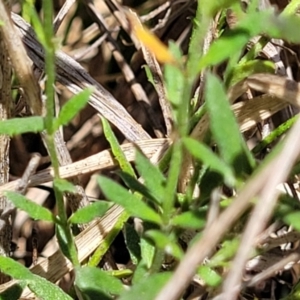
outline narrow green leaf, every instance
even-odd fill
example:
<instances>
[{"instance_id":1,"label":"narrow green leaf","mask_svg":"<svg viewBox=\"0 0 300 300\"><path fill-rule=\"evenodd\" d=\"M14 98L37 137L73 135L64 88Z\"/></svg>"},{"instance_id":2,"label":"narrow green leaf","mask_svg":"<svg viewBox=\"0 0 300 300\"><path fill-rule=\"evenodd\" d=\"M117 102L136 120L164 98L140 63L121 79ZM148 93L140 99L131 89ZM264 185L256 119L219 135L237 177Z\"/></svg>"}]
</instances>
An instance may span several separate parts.
<instances>
[{"instance_id":1,"label":"narrow green leaf","mask_svg":"<svg viewBox=\"0 0 300 300\"><path fill-rule=\"evenodd\" d=\"M59 178L55 178L53 183L57 190L63 193L66 192L75 193L76 191L76 189L74 185L70 182L64 179Z\"/></svg>"},{"instance_id":2,"label":"narrow green leaf","mask_svg":"<svg viewBox=\"0 0 300 300\"><path fill-rule=\"evenodd\" d=\"M67 102L63 106L59 114L58 118L54 120L53 129L56 130L61 126L68 124L78 113L87 103L93 91L93 88L87 88L81 92L76 95L75 95Z\"/></svg>"},{"instance_id":3,"label":"narrow green leaf","mask_svg":"<svg viewBox=\"0 0 300 300\"><path fill-rule=\"evenodd\" d=\"M228 165L224 162L205 145L191 138L184 138L183 142L188 151L198 160L202 162L208 167L215 171L219 172L224 178L226 182L226 183L232 186L234 184L235 180L234 174L230 166Z\"/></svg>"},{"instance_id":4,"label":"narrow green leaf","mask_svg":"<svg viewBox=\"0 0 300 300\"><path fill-rule=\"evenodd\" d=\"M40 299L55 300L72 300L72 298L67 294L59 287L57 285L50 282L43 278L36 275L32 275L33 279L28 282L28 286L31 291Z\"/></svg>"},{"instance_id":5,"label":"narrow green leaf","mask_svg":"<svg viewBox=\"0 0 300 300\"><path fill-rule=\"evenodd\" d=\"M124 288L120 280L119 280L108 273L101 270L101 269L94 267L81 267L75 269L76 275L75 284L87 299L107 299L107 296L118 295L124 291Z\"/></svg>"},{"instance_id":6,"label":"narrow green leaf","mask_svg":"<svg viewBox=\"0 0 300 300\"><path fill-rule=\"evenodd\" d=\"M55 218L51 212L47 209L33 202L22 195L14 192L6 192L5 194L8 199L18 208L28 213L30 217L36 220L42 220L46 221L55 222Z\"/></svg>"},{"instance_id":7,"label":"narrow green leaf","mask_svg":"<svg viewBox=\"0 0 300 300\"><path fill-rule=\"evenodd\" d=\"M111 203L110 203L103 201L98 201L89 205L78 210L74 213L71 216L68 221L71 223L76 224L83 223L87 223L98 217L102 217L111 206Z\"/></svg>"},{"instance_id":8,"label":"narrow green leaf","mask_svg":"<svg viewBox=\"0 0 300 300\"><path fill-rule=\"evenodd\" d=\"M229 32L214 42L209 49L208 53L202 57L199 63L198 69L200 70L204 68L209 66L218 64L222 62L234 54L241 51L247 43L251 37L248 31L244 30L236 29Z\"/></svg>"},{"instance_id":9,"label":"narrow green leaf","mask_svg":"<svg viewBox=\"0 0 300 300\"><path fill-rule=\"evenodd\" d=\"M141 239L140 243L141 251L142 264L144 264L147 271L148 270L152 267L150 266L152 266L156 250L155 247L149 240L142 236Z\"/></svg>"},{"instance_id":10,"label":"narrow green leaf","mask_svg":"<svg viewBox=\"0 0 300 300\"><path fill-rule=\"evenodd\" d=\"M164 273L153 274L149 277L145 278L138 283L133 286L129 291L123 292L119 298L117 299L122 300L131 300L135 299L152 300L154 299L162 288L167 282L171 277L172 273L168 272L164 272Z\"/></svg>"},{"instance_id":11,"label":"narrow green leaf","mask_svg":"<svg viewBox=\"0 0 300 300\"><path fill-rule=\"evenodd\" d=\"M70 228L66 228L59 224L56 224L56 235L60 248L65 257L66 256L75 266L78 261L77 253L77 249L75 248L75 244L73 236L70 231L69 235L71 240L71 243L68 239L66 230L70 230Z\"/></svg>"},{"instance_id":12,"label":"narrow green leaf","mask_svg":"<svg viewBox=\"0 0 300 300\"><path fill-rule=\"evenodd\" d=\"M145 234L146 237L152 239L157 248L159 248L165 251L165 253L169 254L176 258L180 260L183 256L183 252L181 248L168 236L162 232L157 230L148 230Z\"/></svg>"},{"instance_id":13,"label":"narrow green leaf","mask_svg":"<svg viewBox=\"0 0 300 300\"><path fill-rule=\"evenodd\" d=\"M116 172L121 178L127 186L129 188L133 191L137 192L144 196L147 200L151 200L156 203L159 204L158 198L157 200L154 195L152 195L148 188L140 182L138 180L127 173L123 172L119 171L121 172Z\"/></svg>"},{"instance_id":14,"label":"narrow green leaf","mask_svg":"<svg viewBox=\"0 0 300 300\"><path fill-rule=\"evenodd\" d=\"M184 73L178 67L173 65L167 64L165 67L164 74L166 85L167 96L169 101L170 101L176 113L176 108L178 108L182 100L183 90L184 90L185 78Z\"/></svg>"},{"instance_id":15,"label":"narrow green leaf","mask_svg":"<svg viewBox=\"0 0 300 300\"><path fill-rule=\"evenodd\" d=\"M126 245L128 250L133 264L137 265L141 258L140 238L133 226L131 224L125 223L125 225L123 229L124 236Z\"/></svg>"},{"instance_id":16,"label":"narrow green leaf","mask_svg":"<svg viewBox=\"0 0 300 300\"><path fill-rule=\"evenodd\" d=\"M240 240L239 238L235 238L231 240L225 240L222 244L220 250L217 251L213 256L208 263L209 268L210 267L219 267L224 265L224 264L232 259L236 253L240 244Z\"/></svg>"},{"instance_id":17,"label":"narrow green leaf","mask_svg":"<svg viewBox=\"0 0 300 300\"><path fill-rule=\"evenodd\" d=\"M250 173L252 168L256 164L239 130L239 126L231 109L221 82L212 74L207 74L207 78L205 92L207 107L210 119L210 128L219 148L221 156L227 164L233 166L236 172L236 174L240 176L245 173Z\"/></svg>"},{"instance_id":18,"label":"narrow green leaf","mask_svg":"<svg viewBox=\"0 0 300 300\"><path fill-rule=\"evenodd\" d=\"M10 276L15 279L20 280L30 280L33 278L33 274L26 267L22 265L18 262L8 257L0 256L0 271Z\"/></svg>"},{"instance_id":19,"label":"narrow green leaf","mask_svg":"<svg viewBox=\"0 0 300 300\"><path fill-rule=\"evenodd\" d=\"M260 60L256 59L258 60L254 60L248 61L242 64L239 64L234 68L232 77L229 79L229 83L228 86L231 86L241 81L251 75L257 73L269 73L274 74L275 70L275 65L273 62Z\"/></svg>"},{"instance_id":20,"label":"narrow green leaf","mask_svg":"<svg viewBox=\"0 0 300 300\"><path fill-rule=\"evenodd\" d=\"M172 154L170 163L170 167L168 172L167 181L165 187L165 196L162 204L163 210L163 220L165 224L168 224L169 220L173 213L175 208L174 209L175 203L177 186L179 177L181 170L181 166L183 158L183 146L181 141L178 141L173 144Z\"/></svg>"},{"instance_id":21,"label":"narrow green leaf","mask_svg":"<svg viewBox=\"0 0 300 300\"><path fill-rule=\"evenodd\" d=\"M131 165L126 158L126 157L120 146L118 141L111 128L108 122L105 118L101 117L103 128L104 134L111 147L114 156L118 162L121 169L123 171L129 174L134 177L135 177L135 173Z\"/></svg>"},{"instance_id":22,"label":"narrow green leaf","mask_svg":"<svg viewBox=\"0 0 300 300\"><path fill-rule=\"evenodd\" d=\"M222 277L214 270L208 266L207 265L204 265L200 266L197 272L197 273L204 281L207 285L211 287L215 287L219 286L222 282Z\"/></svg>"},{"instance_id":23,"label":"narrow green leaf","mask_svg":"<svg viewBox=\"0 0 300 300\"><path fill-rule=\"evenodd\" d=\"M206 219L207 211L199 212L192 211L188 211L177 215L175 216L171 219L171 223L173 226L177 226L182 228L191 229L195 229L199 230L204 227L206 223Z\"/></svg>"},{"instance_id":24,"label":"narrow green leaf","mask_svg":"<svg viewBox=\"0 0 300 300\"><path fill-rule=\"evenodd\" d=\"M146 75L147 78L150 83L155 87L155 83L154 80L153 75L148 65L143 65L142 68L144 68Z\"/></svg>"},{"instance_id":25,"label":"narrow green leaf","mask_svg":"<svg viewBox=\"0 0 300 300\"><path fill-rule=\"evenodd\" d=\"M16 118L5 120L0 121L0 134L6 134L10 136L18 135L29 132L33 132L34 133L43 131L44 127L44 122L42 117L38 116L31 116L33 117Z\"/></svg>"},{"instance_id":26,"label":"narrow green leaf","mask_svg":"<svg viewBox=\"0 0 300 300\"><path fill-rule=\"evenodd\" d=\"M23 17L28 23L32 24L32 28L33 27L38 40L45 49L47 46L45 34L43 26L34 5L32 1L26 0L28 1L23 1L22 13Z\"/></svg>"},{"instance_id":27,"label":"narrow green leaf","mask_svg":"<svg viewBox=\"0 0 300 300\"><path fill-rule=\"evenodd\" d=\"M166 181L165 177L164 176L158 168L150 162L148 158L144 156L141 152L137 150L136 153L136 160L135 158L136 167L140 176L144 179L145 183L145 185L149 190L151 194L152 195L161 203L163 202L165 193L165 188L164 188Z\"/></svg>"},{"instance_id":28,"label":"narrow green leaf","mask_svg":"<svg viewBox=\"0 0 300 300\"><path fill-rule=\"evenodd\" d=\"M121 186L110 179L100 176L98 178L98 182L105 196L111 201L120 205L125 208L125 210L133 216L135 216L145 220L159 224L161 224L161 219L159 215L151 208L140 199Z\"/></svg>"},{"instance_id":29,"label":"narrow green leaf","mask_svg":"<svg viewBox=\"0 0 300 300\"><path fill-rule=\"evenodd\" d=\"M292 211L283 216L283 218L284 222L292 226L298 231L300 231L300 212L296 211Z\"/></svg>"}]
</instances>

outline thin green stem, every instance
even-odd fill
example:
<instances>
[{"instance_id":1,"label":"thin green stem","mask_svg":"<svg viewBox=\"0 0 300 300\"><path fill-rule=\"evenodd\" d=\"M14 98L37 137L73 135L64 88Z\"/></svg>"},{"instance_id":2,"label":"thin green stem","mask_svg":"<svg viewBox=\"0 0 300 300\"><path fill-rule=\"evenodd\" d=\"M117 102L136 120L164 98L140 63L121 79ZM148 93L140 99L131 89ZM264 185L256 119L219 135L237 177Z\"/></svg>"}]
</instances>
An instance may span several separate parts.
<instances>
[{"instance_id":1,"label":"thin green stem","mask_svg":"<svg viewBox=\"0 0 300 300\"><path fill-rule=\"evenodd\" d=\"M53 134L53 120L55 112L54 109L55 108L54 103L54 93L55 71L55 47L53 41L54 34L52 26L53 14L53 8L52 1L43 0L44 24L45 43L46 41L45 50L45 70L47 77L46 84L46 88L45 90L47 99L46 104L46 113L45 122L47 133L51 135Z\"/></svg>"},{"instance_id":2,"label":"thin green stem","mask_svg":"<svg viewBox=\"0 0 300 300\"><path fill-rule=\"evenodd\" d=\"M274 130L256 146L252 149L252 153L255 155L259 154L259 153L272 143L282 135L288 131L297 120L299 116L295 116L293 117L282 124Z\"/></svg>"},{"instance_id":3,"label":"thin green stem","mask_svg":"<svg viewBox=\"0 0 300 300\"><path fill-rule=\"evenodd\" d=\"M173 212L176 193L178 180L181 168L183 147L182 143L179 139L173 146L173 150L171 159L170 164L165 192L165 198L162 205L163 205L163 220L165 225L168 225L168 223Z\"/></svg>"}]
</instances>

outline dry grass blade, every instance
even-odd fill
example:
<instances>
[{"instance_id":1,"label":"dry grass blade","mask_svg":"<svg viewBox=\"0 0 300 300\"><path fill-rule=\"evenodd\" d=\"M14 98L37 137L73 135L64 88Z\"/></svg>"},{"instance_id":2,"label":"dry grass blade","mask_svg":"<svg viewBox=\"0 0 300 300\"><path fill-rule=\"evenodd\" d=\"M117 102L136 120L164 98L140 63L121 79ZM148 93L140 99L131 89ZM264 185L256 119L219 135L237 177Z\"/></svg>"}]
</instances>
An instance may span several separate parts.
<instances>
[{"instance_id":1,"label":"dry grass blade","mask_svg":"<svg viewBox=\"0 0 300 300\"><path fill-rule=\"evenodd\" d=\"M279 98L290 103L291 104L300 107L300 84L292 80L286 78L273 75L269 74L256 74L247 78L246 82L249 87L253 89L267 94L274 95Z\"/></svg>"},{"instance_id":2,"label":"dry grass blade","mask_svg":"<svg viewBox=\"0 0 300 300\"><path fill-rule=\"evenodd\" d=\"M93 1L88 1L87 5L93 15L95 19L100 28L103 28L107 35L107 45L112 52L112 54L117 62L120 69L121 69L125 79L128 83L136 99L145 109L149 117L149 120L152 124L156 137L163 137L163 133L164 131L153 109L146 93L140 83L137 82L135 75L129 64L128 64L123 56L119 47L115 40L114 40L106 23L102 16L97 10L92 2Z\"/></svg>"},{"instance_id":3,"label":"dry grass blade","mask_svg":"<svg viewBox=\"0 0 300 300\"><path fill-rule=\"evenodd\" d=\"M110 150L106 150L77 162L60 167L59 171L61 178L71 178L75 176L81 175L97 171L106 169L111 167L118 166ZM158 161L169 147L172 142L168 139L152 139L138 142L136 144L128 143L121 146L127 159L131 162L135 159L135 145L139 147L143 152L146 156L150 158L157 152L157 156L156 161ZM34 186L48 182L53 180L53 172L51 167L38 173L30 177L30 182L29 186ZM19 185L20 179L12 181L4 185L0 186L0 195L3 195L4 192L8 190L15 190Z\"/></svg>"},{"instance_id":4,"label":"dry grass blade","mask_svg":"<svg viewBox=\"0 0 300 300\"><path fill-rule=\"evenodd\" d=\"M240 126L241 132L244 132L254 127L257 123L267 119L277 112L289 105L281 99L275 96L264 95L253 98L249 101L242 101L232 105L232 109L235 115ZM191 177L191 169L193 162L192 157L187 153L183 162L181 175L181 179L179 185L180 190L184 191ZM206 113L197 124L191 133L191 137L199 141L203 140L206 134L209 127L209 119ZM230 92L229 95L231 96L236 94Z\"/></svg>"},{"instance_id":5,"label":"dry grass blade","mask_svg":"<svg viewBox=\"0 0 300 300\"><path fill-rule=\"evenodd\" d=\"M0 19L5 25L0 27L0 29L8 50L10 54L10 57L13 67L23 89L30 107L35 115L41 115L42 111L42 107L41 96L38 84L33 74L32 69L32 63L28 57L21 39L15 27L14 27L10 17L2 1L0 1Z\"/></svg>"},{"instance_id":6,"label":"dry grass blade","mask_svg":"<svg viewBox=\"0 0 300 300\"><path fill-rule=\"evenodd\" d=\"M163 115L167 131L167 135L171 134L172 126L172 116L170 103L168 102L162 76L162 73L159 65L156 59L152 53L144 46L140 42L138 38L134 33L131 27L137 24L141 26L141 23L138 17L134 12L130 10L128 11L123 8L115 1L105 1L108 6L125 31L128 33L137 50L142 49L143 55L146 62L151 71L156 90L158 94L159 100ZM132 24L127 20L133 20Z\"/></svg>"},{"instance_id":7,"label":"dry grass blade","mask_svg":"<svg viewBox=\"0 0 300 300\"><path fill-rule=\"evenodd\" d=\"M285 180L293 164L296 160L300 151L300 137L299 133L300 127L300 120L298 120L286 139L285 144L281 152L267 165L258 173L253 176L248 181L245 186L240 192L229 208L222 213L217 220L213 222L209 228L204 232L202 238L191 247L187 252L184 258L179 265L171 279L164 287L156 298L156 300L161 300L168 299L172 300L178 299L192 278L196 271L197 267L211 252L218 243L227 230L229 230L232 225L237 219L248 207L251 199L260 192L262 200L260 203L261 206L265 197L271 206L276 199L277 193L275 189L277 184ZM268 212L260 216L264 222L268 216ZM274 170L278 170L278 167L280 171L275 174ZM222 299L235 299L226 297ZM270 195L266 194L270 191Z\"/></svg>"},{"instance_id":8,"label":"dry grass blade","mask_svg":"<svg viewBox=\"0 0 300 300\"><path fill-rule=\"evenodd\" d=\"M274 275L278 272L282 270L288 265L295 264L300 258L300 254L298 253L293 253L279 261L275 262L272 266L253 277L253 278L244 284L244 286L253 286Z\"/></svg>"},{"instance_id":9,"label":"dry grass blade","mask_svg":"<svg viewBox=\"0 0 300 300\"><path fill-rule=\"evenodd\" d=\"M95 80L75 61L70 57L61 51L56 51L56 62L57 80L68 88L72 93L76 94L88 87L92 86L96 89L89 100L89 104L95 108L98 112L118 128L124 135L128 139L132 141L147 139L150 137L142 128L129 114L121 104L105 89ZM15 14L12 14L12 18L22 37L23 41L27 48L27 53L39 70L44 70L44 52L41 46L37 41L31 27L19 16Z\"/></svg>"}]
</instances>

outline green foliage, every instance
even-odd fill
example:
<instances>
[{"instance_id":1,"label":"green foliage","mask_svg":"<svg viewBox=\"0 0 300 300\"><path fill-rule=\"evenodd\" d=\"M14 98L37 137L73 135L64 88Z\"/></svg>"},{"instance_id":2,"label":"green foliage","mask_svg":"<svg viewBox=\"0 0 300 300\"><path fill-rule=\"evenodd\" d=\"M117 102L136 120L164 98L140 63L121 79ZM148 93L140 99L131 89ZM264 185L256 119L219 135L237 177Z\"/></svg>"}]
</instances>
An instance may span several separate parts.
<instances>
[{"instance_id":1,"label":"green foliage","mask_svg":"<svg viewBox=\"0 0 300 300\"><path fill-rule=\"evenodd\" d=\"M54 131L58 130L60 126L66 125L78 114L80 110L84 108L87 103L89 98L93 91L93 88L88 88L79 93L75 95L63 105L59 113L58 118L53 121L53 129Z\"/></svg>"},{"instance_id":2,"label":"green foliage","mask_svg":"<svg viewBox=\"0 0 300 300\"><path fill-rule=\"evenodd\" d=\"M173 145L158 168L137 148L134 165L128 162L111 127L106 119L101 118L103 131L121 171L116 171L126 187L104 176L98 176L99 187L109 202L98 201L80 209L67 218L63 197L65 193L77 193L74 184L60 178L54 136L57 130L71 121L87 103L93 89L89 88L76 95L66 102L56 119L54 110L55 55L56 45L52 29L53 10L51 1L43 0L43 23L30 0L23 3L23 13L33 26L37 36L45 51L46 71L46 115L0 121L0 133L12 136L30 132L45 132L45 140L54 172L54 190L59 215L54 216L51 212L17 193L7 192L6 196L16 207L26 211L32 219L54 222L56 226L56 235L61 252L74 264L76 273L75 289L81 299L114 299L117 295L121 300L132 299L154 299L172 275L172 272L161 272L166 257L171 256L177 264L184 256L184 249L190 247L191 243L181 246L185 241L181 238L187 228L200 233L195 238L200 239L206 225L213 191L217 190L222 193L215 206L224 211L232 200L224 190L229 189L232 194L238 193L252 173L264 168L266 161L279 152L280 147L258 166L252 154L259 155L267 144L263 142L250 152L226 96L228 88L255 73L274 73L274 62L260 59L260 52L272 37L299 44L300 38L295 29L300 26L300 18L295 16L300 2L292 0L280 16L271 9L259 11L256 6L259 1L252 1L245 13L237 0L199 1L196 16L193 22L193 31L188 50L183 53L175 43L169 43L169 50L178 62L164 66L163 84L172 107L174 132L171 137ZM102 216L112 207L112 203L122 206L125 210L112 231L105 236L105 240L89 261L89 266L80 267L76 247L71 228L73 224L87 223ZM56 286L33 274L29 270L8 258L0 257L0 270L18 280L18 285L5 292L6 297L20 297L20 291L26 285L41 299L72 299ZM239 246L239 236L245 225L241 218L229 238L225 237L205 265L199 266L197 274L212 290L219 287L222 282L222 267L228 267ZM96 267L116 236L122 229L131 260L135 267L133 271L113 275ZM231 8L237 17L237 23L234 28L224 29L226 23L218 24L215 39L207 51L203 50L209 25L219 12L225 15L226 8ZM277 205L274 217L300 231L299 213L292 204L283 201ZM181 171L186 159L185 155L192 155L194 159L194 173L185 191L179 195L177 187L182 175ZM188 136L195 126L203 121L206 114L209 118L209 127L203 140L199 141ZM266 140L268 146L293 125L294 119L288 122L285 127L275 129ZM198 103L198 94L193 95L201 71L201 84L205 80L203 103ZM126 290L119 278L132 275L132 287ZM263 36L249 51L246 46L251 38L258 35ZM141 228L138 233L132 223L125 223L130 218L141 223ZM153 78L149 66L144 66L148 79L153 85ZM222 68L226 69L219 79L213 72ZM200 187L200 196L193 196L194 187ZM290 296L298 297L298 285ZM215 142L216 150L211 149Z\"/></svg>"},{"instance_id":3,"label":"green foliage","mask_svg":"<svg viewBox=\"0 0 300 300\"><path fill-rule=\"evenodd\" d=\"M63 224L64 225L58 224L56 224L56 235L58 243L59 243L60 249L64 255L65 256L76 266L78 265L77 251L74 240L73 236L70 233L70 228L65 228L67 227Z\"/></svg>"},{"instance_id":4,"label":"green foliage","mask_svg":"<svg viewBox=\"0 0 300 300\"><path fill-rule=\"evenodd\" d=\"M130 193L130 192L113 181L112 180L99 175L98 182L102 191L107 198L111 201L124 207L126 211L132 215L157 224L161 224L161 219L159 215L151 208L148 205L141 201L141 199L135 195Z\"/></svg>"},{"instance_id":5,"label":"green foliage","mask_svg":"<svg viewBox=\"0 0 300 300\"><path fill-rule=\"evenodd\" d=\"M158 293L159 291L164 285L168 280L170 278L171 274L167 272L163 273L155 274L149 277L145 278L144 278L138 283L133 286L131 290L122 293L119 299L122 300L128 300L137 299L150 300L155 299L155 297Z\"/></svg>"},{"instance_id":6,"label":"green foliage","mask_svg":"<svg viewBox=\"0 0 300 300\"><path fill-rule=\"evenodd\" d=\"M105 118L101 117L104 134L111 147L114 156L118 162L120 167L123 172L127 173L132 176L135 176L135 173L131 165L127 160L110 126L108 122Z\"/></svg>"},{"instance_id":7,"label":"green foliage","mask_svg":"<svg viewBox=\"0 0 300 300\"><path fill-rule=\"evenodd\" d=\"M210 126L212 133L219 148L221 155L225 162L233 167L237 175L240 176L246 173L250 173L255 164L253 157L247 147L241 134L233 112L232 112L223 87L220 81L216 77L208 73L205 93L208 113L210 118Z\"/></svg>"},{"instance_id":8,"label":"green foliage","mask_svg":"<svg viewBox=\"0 0 300 300\"><path fill-rule=\"evenodd\" d=\"M74 213L72 215L68 220L70 223L74 224L87 223L91 221L96 218L101 217L104 215L111 206L111 204L107 202L103 201L98 201L89 205L78 210Z\"/></svg>"},{"instance_id":9,"label":"green foliage","mask_svg":"<svg viewBox=\"0 0 300 300\"><path fill-rule=\"evenodd\" d=\"M31 218L35 219L36 220L42 220L46 221L55 222L55 218L51 212L47 209L39 205L28 199L22 195L15 192L7 192L5 193L8 199L18 208L27 212Z\"/></svg>"},{"instance_id":10,"label":"green foliage","mask_svg":"<svg viewBox=\"0 0 300 300\"><path fill-rule=\"evenodd\" d=\"M28 285L29 289L33 291L38 298L51 300L58 299L64 300L73 299L66 294L56 285L51 283L43 278L33 274L24 266L10 258L6 257L0 256L0 260L1 272L6 274L17 280L21 280L21 286L23 281Z\"/></svg>"},{"instance_id":11,"label":"green foliage","mask_svg":"<svg viewBox=\"0 0 300 300\"><path fill-rule=\"evenodd\" d=\"M66 192L75 193L76 191L76 189L74 185L68 181L64 179L59 178L55 178L54 181L54 185L58 191L62 192L60 193Z\"/></svg>"},{"instance_id":12,"label":"green foliage","mask_svg":"<svg viewBox=\"0 0 300 300\"><path fill-rule=\"evenodd\" d=\"M80 268L76 268L76 276L75 285L82 294L83 299L87 300L98 299L113 299L113 295L117 295L121 294L124 290L123 284L119 280L98 268L92 267L82 267Z\"/></svg>"},{"instance_id":13,"label":"green foliage","mask_svg":"<svg viewBox=\"0 0 300 300\"><path fill-rule=\"evenodd\" d=\"M230 185L233 185L235 181L234 173L230 166L230 164L227 164L223 161L215 154L204 144L202 144L195 140L190 138L185 138L184 140L184 144L185 146L192 155L198 160L204 163L208 167L220 173L224 178L226 183Z\"/></svg>"},{"instance_id":14,"label":"green foliage","mask_svg":"<svg viewBox=\"0 0 300 300\"><path fill-rule=\"evenodd\" d=\"M136 155L135 164L137 170L139 174L143 179L144 180L144 184L147 188L153 197L160 203L162 203L165 195L164 192L164 185L166 181L166 180L164 176L161 172L158 167L154 166L140 151L136 151Z\"/></svg>"},{"instance_id":15,"label":"green foliage","mask_svg":"<svg viewBox=\"0 0 300 300\"><path fill-rule=\"evenodd\" d=\"M18 135L29 132L41 132L44 128L44 122L42 117L36 116L32 116L34 117L28 117L20 119L18 118L4 120L0 121L0 134L6 134L11 136Z\"/></svg>"}]
</instances>

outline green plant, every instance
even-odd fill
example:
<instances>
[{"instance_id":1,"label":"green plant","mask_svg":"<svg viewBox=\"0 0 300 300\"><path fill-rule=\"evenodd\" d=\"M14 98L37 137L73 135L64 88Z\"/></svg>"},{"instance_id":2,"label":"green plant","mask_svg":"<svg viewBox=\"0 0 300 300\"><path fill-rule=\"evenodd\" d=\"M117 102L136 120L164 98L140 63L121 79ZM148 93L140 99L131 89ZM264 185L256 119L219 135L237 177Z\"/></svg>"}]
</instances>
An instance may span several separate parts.
<instances>
[{"instance_id":1,"label":"green plant","mask_svg":"<svg viewBox=\"0 0 300 300\"><path fill-rule=\"evenodd\" d=\"M172 299L183 297L184 289L190 282L193 275L200 280L209 297L219 293L222 283L224 294L236 297L235 287L241 285L243 267L248 258L264 252L256 243L255 239L273 217L299 230L299 213L294 211L295 203L291 197L277 202L276 185L287 180L292 172L297 173L297 163L298 150L287 151L298 144L294 131L273 149L271 154L259 162L255 158L269 145L294 125L299 127L299 122L292 118L274 131L250 152L231 105L242 93L239 86L241 82L249 88L256 73L273 73L276 69L274 61L261 59L260 53L273 37L299 45L300 39L294 28L300 25L300 21L296 13L300 1L292 1L280 15L272 9L257 10L258 1L251 1L245 13L238 1L199 1L193 23L193 29L187 53L183 54L175 43L170 43L168 49L146 30L132 32L155 58L159 52L166 55L157 57L164 64L163 83L168 100L171 104L173 122L172 145L158 164L154 164L136 146L134 164L128 160L107 120L102 117L102 128L119 169L116 173L122 183L101 175L96 179L107 201L93 203L67 216L63 198L66 193L76 193L75 186L60 176L55 140L55 135L59 128L69 123L87 103L94 91L90 87L71 98L62 108L56 118L54 106L55 60L56 44L52 27L53 10L51 0L43 3L44 22L40 23L37 13L29 2L24 2L23 13L31 23L45 52L46 101L44 115L0 121L0 133L11 136L31 132L42 132L53 169L53 187L58 210L56 215L15 192L8 192L4 195L18 208L27 212L31 218L53 222L61 251L70 261L75 270L74 290L81 299L138 299L166 299L166 294ZM79 261L73 229L76 225L90 222L106 214L115 205L122 207L117 223L86 264ZM9 258L0 257L0 270L16 279L18 284L1 295L4 300L17 297L26 285L40 298L51 299L71 299L69 295L55 285L36 275ZM97 267L113 240L121 230L134 268L120 272L106 272ZM286 92L285 81L281 79L279 86L267 81L260 81L267 92L289 103L299 104L299 91ZM224 30L224 12L230 8L238 20L233 28ZM214 28L220 28L209 48L204 51L207 35ZM257 216L259 225L251 231L250 224L255 221L249 212L253 207L252 216ZM200 88L204 92L192 96L201 73ZM149 80L153 85L157 84L152 75L153 69L146 68ZM185 270L182 281L175 289L173 284L180 276L180 270ZM138 233L133 226L135 220L142 221L142 230ZM131 289L127 289L121 280L130 276ZM249 40L259 35L263 36L253 45L249 44ZM228 270L231 263L239 278L234 277ZM266 213L259 215L264 200L267 204ZM289 297L299 294L297 284ZM276 172L282 171L281 177L272 174L273 167ZM220 220L212 216L217 211ZM218 67L225 70L217 75ZM281 163L287 165L280 170ZM229 272L227 279L221 279Z\"/></svg>"}]
</instances>

